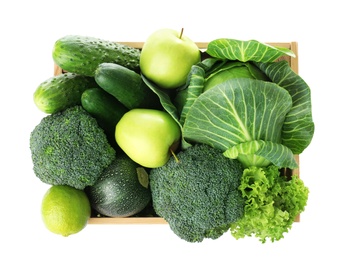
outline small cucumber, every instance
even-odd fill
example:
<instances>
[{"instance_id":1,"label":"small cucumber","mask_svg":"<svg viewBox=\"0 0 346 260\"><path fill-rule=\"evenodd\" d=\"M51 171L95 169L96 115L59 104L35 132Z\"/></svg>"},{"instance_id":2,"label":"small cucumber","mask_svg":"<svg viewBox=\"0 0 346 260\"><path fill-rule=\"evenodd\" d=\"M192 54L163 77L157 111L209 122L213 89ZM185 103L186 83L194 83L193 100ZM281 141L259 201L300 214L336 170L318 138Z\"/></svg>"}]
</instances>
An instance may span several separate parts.
<instances>
[{"instance_id":1,"label":"small cucumber","mask_svg":"<svg viewBox=\"0 0 346 260\"><path fill-rule=\"evenodd\" d=\"M140 50L126 45L97 38L85 36L73 35L67 35L57 40L54 45L52 54L54 62L61 68L66 71L88 76L93 76L96 69L99 64L105 62L116 63L135 71L139 71L139 66Z\"/></svg>"},{"instance_id":2,"label":"small cucumber","mask_svg":"<svg viewBox=\"0 0 346 260\"><path fill-rule=\"evenodd\" d=\"M158 96L148 87L139 74L125 67L118 64L110 63L103 63L98 66L95 72L95 80L100 87L109 93L116 98L129 109L138 108L160 108L161 104Z\"/></svg>"},{"instance_id":3,"label":"small cucumber","mask_svg":"<svg viewBox=\"0 0 346 260\"><path fill-rule=\"evenodd\" d=\"M124 105L111 95L102 89L98 87L85 90L81 97L81 103L84 109L95 118L100 126L105 132L111 145L114 147L116 145L115 138L115 127L117 123L120 119L128 110Z\"/></svg>"},{"instance_id":4,"label":"small cucumber","mask_svg":"<svg viewBox=\"0 0 346 260\"><path fill-rule=\"evenodd\" d=\"M35 105L42 111L48 114L52 114L63 110L72 106L81 104L81 96L83 92L87 89L92 88L98 86L93 77L84 76L72 73L64 73L52 77L43 82L39 85L35 91L33 96Z\"/></svg>"}]
</instances>

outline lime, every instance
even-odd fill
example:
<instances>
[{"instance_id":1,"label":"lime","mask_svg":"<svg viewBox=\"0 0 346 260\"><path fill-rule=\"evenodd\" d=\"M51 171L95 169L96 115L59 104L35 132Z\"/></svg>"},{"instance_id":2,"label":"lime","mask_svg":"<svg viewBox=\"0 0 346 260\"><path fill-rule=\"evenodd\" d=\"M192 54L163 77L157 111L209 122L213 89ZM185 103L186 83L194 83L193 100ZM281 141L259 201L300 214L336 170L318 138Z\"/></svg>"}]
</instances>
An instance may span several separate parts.
<instances>
[{"instance_id":1,"label":"lime","mask_svg":"<svg viewBox=\"0 0 346 260\"><path fill-rule=\"evenodd\" d=\"M85 192L69 186L59 185L51 186L45 194L42 201L41 208L41 213L44 223L48 230L56 234L59 234L66 237L72 234L78 233L80 231L85 227L90 217L91 209L89 200Z\"/></svg>"}]
</instances>

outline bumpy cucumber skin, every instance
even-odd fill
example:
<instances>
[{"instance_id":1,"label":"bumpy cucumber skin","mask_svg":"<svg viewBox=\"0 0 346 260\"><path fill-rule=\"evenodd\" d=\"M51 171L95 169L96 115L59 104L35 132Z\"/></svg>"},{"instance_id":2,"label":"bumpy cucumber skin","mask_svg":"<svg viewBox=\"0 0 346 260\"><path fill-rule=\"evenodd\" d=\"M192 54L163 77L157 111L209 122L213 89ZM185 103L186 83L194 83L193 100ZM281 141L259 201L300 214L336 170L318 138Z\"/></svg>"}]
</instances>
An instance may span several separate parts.
<instances>
[{"instance_id":1,"label":"bumpy cucumber skin","mask_svg":"<svg viewBox=\"0 0 346 260\"><path fill-rule=\"evenodd\" d=\"M88 76L93 76L98 65L104 62L116 63L135 71L139 72L139 66L140 50L135 48L118 43L92 37L75 35L68 35L59 39L55 42L52 55L55 63L64 70L66 71Z\"/></svg>"},{"instance_id":2,"label":"bumpy cucumber skin","mask_svg":"<svg viewBox=\"0 0 346 260\"><path fill-rule=\"evenodd\" d=\"M117 149L118 147L115 140L115 127L117 123L126 112L128 112L128 109L114 97L102 89L98 87L96 88L91 88L84 91L81 97L81 103L84 109L95 118L100 126L104 131L107 137L109 142L113 147Z\"/></svg>"},{"instance_id":3,"label":"bumpy cucumber skin","mask_svg":"<svg viewBox=\"0 0 346 260\"><path fill-rule=\"evenodd\" d=\"M119 100L123 105L129 109L138 108L160 108L161 104L159 99L157 95L146 85L139 73L137 73L125 67L118 64L110 63L101 63L98 67L95 72L95 80L100 87L113 96Z\"/></svg>"},{"instance_id":4,"label":"bumpy cucumber skin","mask_svg":"<svg viewBox=\"0 0 346 260\"><path fill-rule=\"evenodd\" d=\"M86 89L93 88L98 86L94 78L69 72L54 76L41 83L36 89L33 96L35 105L43 112L48 114L52 114L66 109L73 106L81 104L81 95Z\"/></svg>"}]
</instances>

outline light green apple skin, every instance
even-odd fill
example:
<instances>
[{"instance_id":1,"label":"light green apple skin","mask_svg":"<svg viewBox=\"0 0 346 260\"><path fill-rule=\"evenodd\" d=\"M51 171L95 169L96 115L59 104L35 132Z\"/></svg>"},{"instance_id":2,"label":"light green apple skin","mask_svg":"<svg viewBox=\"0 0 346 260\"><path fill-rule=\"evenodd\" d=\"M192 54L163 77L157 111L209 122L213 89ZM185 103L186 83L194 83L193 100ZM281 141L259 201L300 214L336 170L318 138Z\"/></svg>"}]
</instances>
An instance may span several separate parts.
<instances>
[{"instance_id":1,"label":"light green apple skin","mask_svg":"<svg viewBox=\"0 0 346 260\"><path fill-rule=\"evenodd\" d=\"M189 38L183 34L182 38L180 38L180 32L170 29L163 28L150 35L145 42L142 48L140 59L140 69L144 76L160 87L167 89L173 89L181 86L185 84L192 66L201 60L201 55L198 46Z\"/></svg>"},{"instance_id":2,"label":"light green apple skin","mask_svg":"<svg viewBox=\"0 0 346 260\"><path fill-rule=\"evenodd\" d=\"M156 168L164 165L172 155L171 148L173 152L179 147L181 135L181 131L179 126L173 118L166 112L153 109L135 108L124 114L117 124L115 131L115 138L118 145L132 160L145 167L152 168Z\"/></svg>"}]
</instances>

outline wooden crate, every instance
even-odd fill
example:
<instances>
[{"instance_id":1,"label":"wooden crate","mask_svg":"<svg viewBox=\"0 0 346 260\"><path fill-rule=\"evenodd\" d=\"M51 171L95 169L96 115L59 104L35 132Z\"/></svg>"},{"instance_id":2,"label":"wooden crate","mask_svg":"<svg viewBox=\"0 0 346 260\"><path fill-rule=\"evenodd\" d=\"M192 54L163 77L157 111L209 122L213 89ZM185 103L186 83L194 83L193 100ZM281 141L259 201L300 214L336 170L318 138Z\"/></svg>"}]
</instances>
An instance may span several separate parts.
<instances>
[{"instance_id":1,"label":"wooden crate","mask_svg":"<svg viewBox=\"0 0 346 260\"><path fill-rule=\"evenodd\" d=\"M89 220L88 224L167 224L167 222L162 218L154 216L134 216L123 218L117 218L98 216L95 212ZM291 50L295 53L296 57L295 58L288 56L281 57L280 60L287 60L292 70L298 74L298 46L297 42L271 42L267 44L277 47L283 47L287 48ZM143 42L118 42L135 48L141 49L143 45ZM293 170L289 169L285 170L284 174L289 176L296 175L300 176L299 168ZM54 75L59 75L65 72L58 66L54 63ZM196 42L197 46L202 50L207 48L208 42ZM295 158L299 166L299 155L295 155ZM300 216L298 215L295 220L296 222L300 222Z\"/></svg>"}]
</instances>

